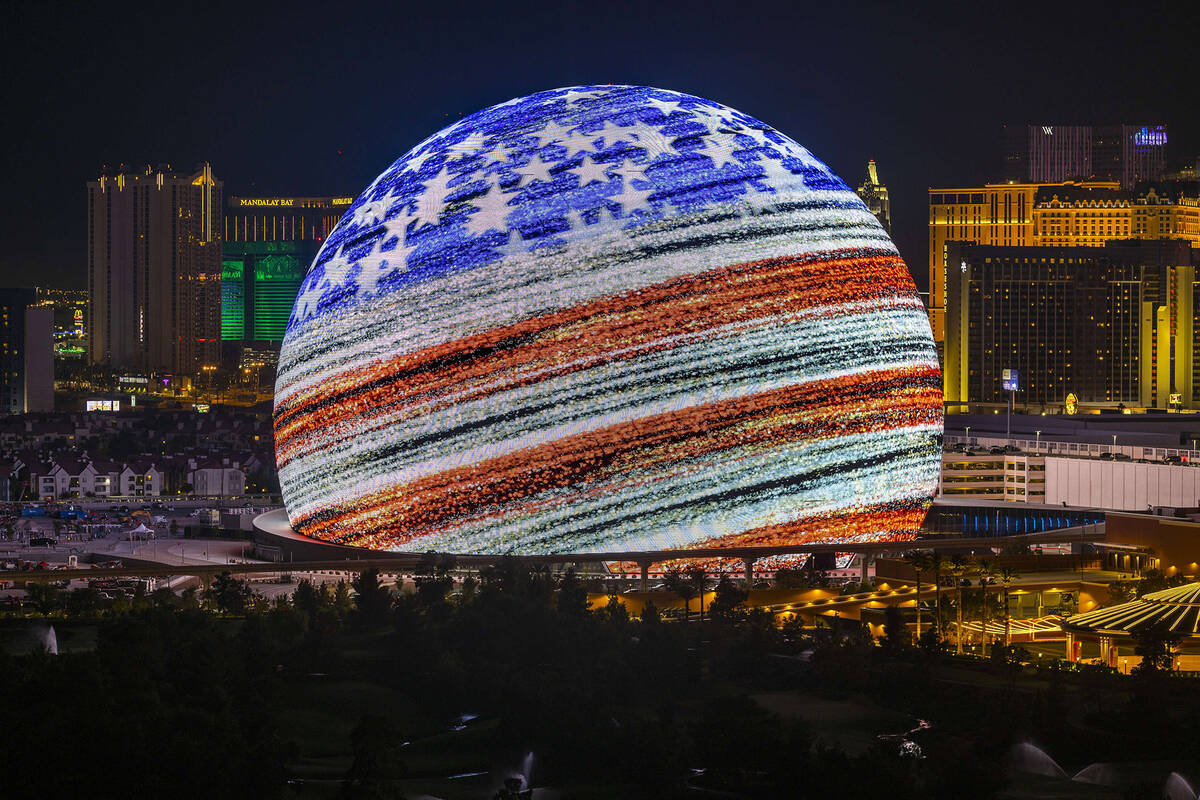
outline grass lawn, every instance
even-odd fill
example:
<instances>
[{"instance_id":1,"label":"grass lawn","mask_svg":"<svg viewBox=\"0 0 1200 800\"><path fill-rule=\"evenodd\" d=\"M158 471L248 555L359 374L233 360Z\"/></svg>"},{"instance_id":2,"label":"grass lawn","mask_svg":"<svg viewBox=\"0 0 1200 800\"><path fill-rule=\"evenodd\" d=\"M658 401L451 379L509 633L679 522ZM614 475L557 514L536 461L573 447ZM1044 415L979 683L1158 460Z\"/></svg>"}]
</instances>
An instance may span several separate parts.
<instances>
[{"instance_id":1,"label":"grass lawn","mask_svg":"<svg viewBox=\"0 0 1200 800\"><path fill-rule=\"evenodd\" d=\"M832 699L813 692L799 690L752 695L753 699L765 708L785 718L799 718L810 724L813 735L828 744L842 747L848 754L855 755L863 752L875 743L878 734L903 732L915 726L915 719L907 714L882 707L864 696L851 696L844 699Z\"/></svg>"}]
</instances>

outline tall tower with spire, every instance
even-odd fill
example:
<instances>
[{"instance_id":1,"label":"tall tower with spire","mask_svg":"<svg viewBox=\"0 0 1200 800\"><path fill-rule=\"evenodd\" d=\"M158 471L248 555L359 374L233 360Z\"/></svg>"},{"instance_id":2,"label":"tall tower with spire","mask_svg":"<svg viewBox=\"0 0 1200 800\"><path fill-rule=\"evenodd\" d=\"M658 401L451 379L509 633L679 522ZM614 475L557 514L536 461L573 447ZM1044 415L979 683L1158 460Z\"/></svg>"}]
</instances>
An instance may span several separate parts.
<instances>
[{"instance_id":1,"label":"tall tower with spire","mask_svg":"<svg viewBox=\"0 0 1200 800\"><path fill-rule=\"evenodd\" d=\"M879 181L875 160L871 159L868 163L866 181L856 190L858 195L876 217L890 236L892 230L890 216L890 205L887 187Z\"/></svg>"}]
</instances>

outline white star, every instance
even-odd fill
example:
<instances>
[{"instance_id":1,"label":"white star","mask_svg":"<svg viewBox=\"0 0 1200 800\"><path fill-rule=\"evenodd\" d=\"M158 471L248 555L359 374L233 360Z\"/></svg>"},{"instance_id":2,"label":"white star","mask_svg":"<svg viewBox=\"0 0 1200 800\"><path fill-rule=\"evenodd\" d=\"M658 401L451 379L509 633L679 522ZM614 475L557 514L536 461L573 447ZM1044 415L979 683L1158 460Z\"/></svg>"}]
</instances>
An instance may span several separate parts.
<instances>
[{"instance_id":1,"label":"white star","mask_svg":"<svg viewBox=\"0 0 1200 800\"><path fill-rule=\"evenodd\" d=\"M535 134L538 140L537 149L540 149L546 146L557 142L560 143L565 139L570 138L570 132L577 126L566 126L553 123L549 123L541 132Z\"/></svg>"},{"instance_id":2,"label":"white star","mask_svg":"<svg viewBox=\"0 0 1200 800\"><path fill-rule=\"evenodd\" d=\"M594 141L598 138L603 138L605 147L610 147L618 141L622 140L631 141L632 131L620 127L612 123L611 120L605 120L603 125L599 131L587 134L587 138Z\"/></svg>"},{"instance_id":3,"label":"white star","mask_svg":"<svg viewBox=\"0 0 1200 800\"><path fill-rule=\"evenodd\" d=\"M432 149L424 153L409 160L405 167L415 173L419 173L427 161L434 157L434 152Z\"/></svg>"},{"instance_id":4,"label":"white star","mask_svg":"<svg viewBox=\"0 0 1200 800\"><path fill-rule=\"evenodd\" d=\"M506 107L520 102L526 98L523 96L519 96L510 99L502 103L500 103L492 107L495 109Z\"/></svg>"},{"instance_id":5,"label":"white star","mask_svg":"<svg viewBox=\"0 0 1200 800\"><path fill-rule=\"evenodd\" d=\"M567 171L578 175L580 179L579 186L585 186L597 181L607 182L610 179L607 173L613 166L599 163L595 160L594 156L586 156L578 167L574 167Z\"/></svg>"},{"instance_id":6,"label":"white star","mask_svg":"<svg viewBox=\"0 0 1200 800\"><path fill-rule=\"evenodd\" d=\"M572 103L579 103L586 100L603 96L607 93L602 90L592 90L594 91L572 92L568 93L566 99Z\"/></svg>"},{"instance_id":7,"label":"white star","mask_svg":"<svg viewBox=\"0 0 1200 800\"><path fill-rule=\"evenodd\" d=\"M351 223L361 226L370 225L382 222L394 201L394 194L390 189L386 196L378 200L364 202L356 211Z\"/></svg>"},{"instance_id":8,"label":"white star","mask_svg":"<svg viewBox=\"0 0 1200 800\"><path fill-rule=\"evenodd\" d=\"M399 242L396 249L388 252L393 253L401 253L411 249L406 245L406 229L409 222L413 217L410 215L399 214L389 219L384 221L384 226L385 234L380 238L381 243L385 243L390 240L393 236L398 238Z\"/></svg>"},{"instance_id":9,"label":"white star","mask_svg":"<svg viewBox=\"0 0 1200 800\"><path fill-rule=\"evenodd\" d=\"M548 182L552 182L555 178L549 173L550 168L555 162L547 162L540 157L531 158L528 165L520 169L521 177L518 187L525 186L529 182L537 180Z\"/></svg>"},{"instance_id":10,"label":"white star","mask_svg":"<svg viewBox=\"0 0 1200 800\"><path fill-rule=\"evenodd\" d=\"M441 171L434 177L425 182L425 190L417 199L417 210L413 216L417 222L416 228L420 228L424 223L438 225L441 212L444 208L444 200L448 193L448 184L451 178L447 170L444 166Z\"/></svg>"},{"instance_id":11,"label":"white star","mask_svg":"<svg viewBox=\"0 0 1200 800\"><path fill-rule=\"evenodd\" d=\"M778 146L775 142L767 138L767 131L756 128L744 128L736 132L740 135L747 136L755 141L757 147L769 147L773 148Z\"/></svg>"},{"instance_id":12,"label":"white star","mask_svg":"<svg viewBox=\"0 0 1200 800\"><path fill-rule=\"evenodd\" d=\"M627 216L637 209L647 207L648 199L655 191L654 186L646 189L639 189L634 186L634 178L644 180L639 170L621 170L621 176L623 180L623 190L621 194L608 198L609 200L621 203L623 215Z\"/></svg>"},{"instance_id":13,"label":"white star","mask_svg":"<svg viewBox=\"0 0 1200 800\"><path fill-rule=\"evenodd\" d=\"M652 159L659 154L668 152L674 150L673 143L675 137L669 137L654 129L647 129L638 132L636 135L639 144L645 148L648 156Z\"/></svg>"},{"instance_id":14,"label":"white star","mask_svg":"<svg viewBox=\"0 0 1200 800\"><path fill-rule=\"evenodd\" d=\"M741 149L731 137L723 137L719 139L704 139L704 148L705 154L712 158L714 168L719 169L728 163L737 166L744 166L744 162L735 157L735 151Z\"/></svg>"},{"instance_id":15,"label":"white star","mask_svg":"<svg viewBox=\"0 0 1200 800\"><path fill-rule=\"evenodd\" d=\"M676 110L686 110L681 108L681 101L673 101L663 100L653 97L648 100L648 104L660 110L665 117L669 117Z\"/></svg>"},{"instance_id":16,"label":"white star","mask_svg":"<svg viewBox=\"0 0 1200 800\"><path fill-rule=\"evenodd\" d=\"M469 232L476 236L496 230L504 231L507 227L502 216L497 217L497 211L502 215L503 206L487 201L495 184L489 184L485 194L472 200L476 205L470 206L475 210L466 217L466 224Z\"/></svg>"},{"instance_id":17,"label":"white star","mask_svg":"<svg viewBox=\"0 0 1200 800\"><path fill-rule=\"evenodd\" d=\"M394 250L389 252L385 258L380 259L378 264L364 261L359 263L361 269L356 279L360 294L368 295L373 292L379 279L383 274L392 270L393 266L391 259L393 253L398 255L398 263L402 265L406 263L406 254L409 249L401 245Z\"/></svg>"},{"instance_id":18,"label":"white star","mask_svg":"<svg viewBox=\"0 0 1200 800\"><path fill-rule=\"evenodd\" d=\"M553 144L566 148L565 160L571 160L576 154L589 152L593 149L590 141L593 137L580 134L575 125L568 125L550 124L541 133L537 134L538 141L537 150Z\"/></svg>"},{"instance_id":19,"label":"white star","mask_svg":"<svg viewBox=\"0 0 1200 800\"><path fill-rule=\"evenodd\" d=\"M567 213L566 218L570 229L575 230L585 227L585 222L580 211L576 209L572 209Z\"/></svg>"},{"instance_id":20,"label":"white star","mask_svg":"<svg viewBox=\"0 0 1200 800\"><path fill-rule=\"evenodd\" d=\"M448 159L454 159L466 155L473 155L478 151L482 149L486 136L482 133L477 131L472 133L463 140L453 145L448 148Z\"/></svg>"}]
</instances>

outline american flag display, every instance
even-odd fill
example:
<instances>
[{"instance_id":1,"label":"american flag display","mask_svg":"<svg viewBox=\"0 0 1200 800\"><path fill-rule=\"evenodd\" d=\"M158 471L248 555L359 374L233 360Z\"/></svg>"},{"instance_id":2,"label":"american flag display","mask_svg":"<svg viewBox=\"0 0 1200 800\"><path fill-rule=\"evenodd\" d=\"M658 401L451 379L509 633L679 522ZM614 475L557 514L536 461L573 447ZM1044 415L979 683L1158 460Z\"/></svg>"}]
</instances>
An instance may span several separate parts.
<instances>
[{"instance_id":1,"label":"american flag display","mask_svg":"<svg viewBox=\"0 0 1200 800\"><path fill-rule=\"evenodd\" d=\"M281 352L275 401L277 459L287 513L295 532L320 539L384 550L527 554L597 553L707 546L746 546L904 538L916 532L937 488L942 436L941 375L926 313L894 244L856 195L803 147L759 120L721 104L674 91L630 86L585 86L537 93L482 110L438 132L395 161L359 196L319 252L299 291Z\"/></svg>"}]
</instances>

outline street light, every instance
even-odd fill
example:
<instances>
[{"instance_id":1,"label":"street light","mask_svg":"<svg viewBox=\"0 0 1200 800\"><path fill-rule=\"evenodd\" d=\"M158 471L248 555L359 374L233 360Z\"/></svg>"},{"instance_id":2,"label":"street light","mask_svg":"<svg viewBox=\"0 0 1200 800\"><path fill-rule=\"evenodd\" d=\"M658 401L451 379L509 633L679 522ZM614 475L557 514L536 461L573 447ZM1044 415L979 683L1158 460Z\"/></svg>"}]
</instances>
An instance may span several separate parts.
<instances>
[{"instance_id":1,"label":"street light","mask_svg":"<svg viewBox=\"0 0 1200 800\"><path fill-rule=\"evenodd\" d=\"M1113 453L1115 454L1116 450L1117 440L1117 435L1113 433L1112 437L1113 443Z\"/></svg>"},{"instance_id":2,"label":"street light","mask_svg":"<svg viewBox=\"0 0 1200 800\"><path fill-rule=\"evenodd\" d=\"M969 449L970 446L970 439L969 434L971 427L969 425L965 427L966 439L966 444Z\"/></svg>"},{"instance_id":3,"label":"street light","mask_svg":"<svg viewBox=\"0 0 1200 800\"><path fill-rule=\"evenodd\" d=\"M1035 448L1035 455L1040 455L1040 438L1041 430L1034 431L1036 435Z\"/></svg>"}]
</instances>

